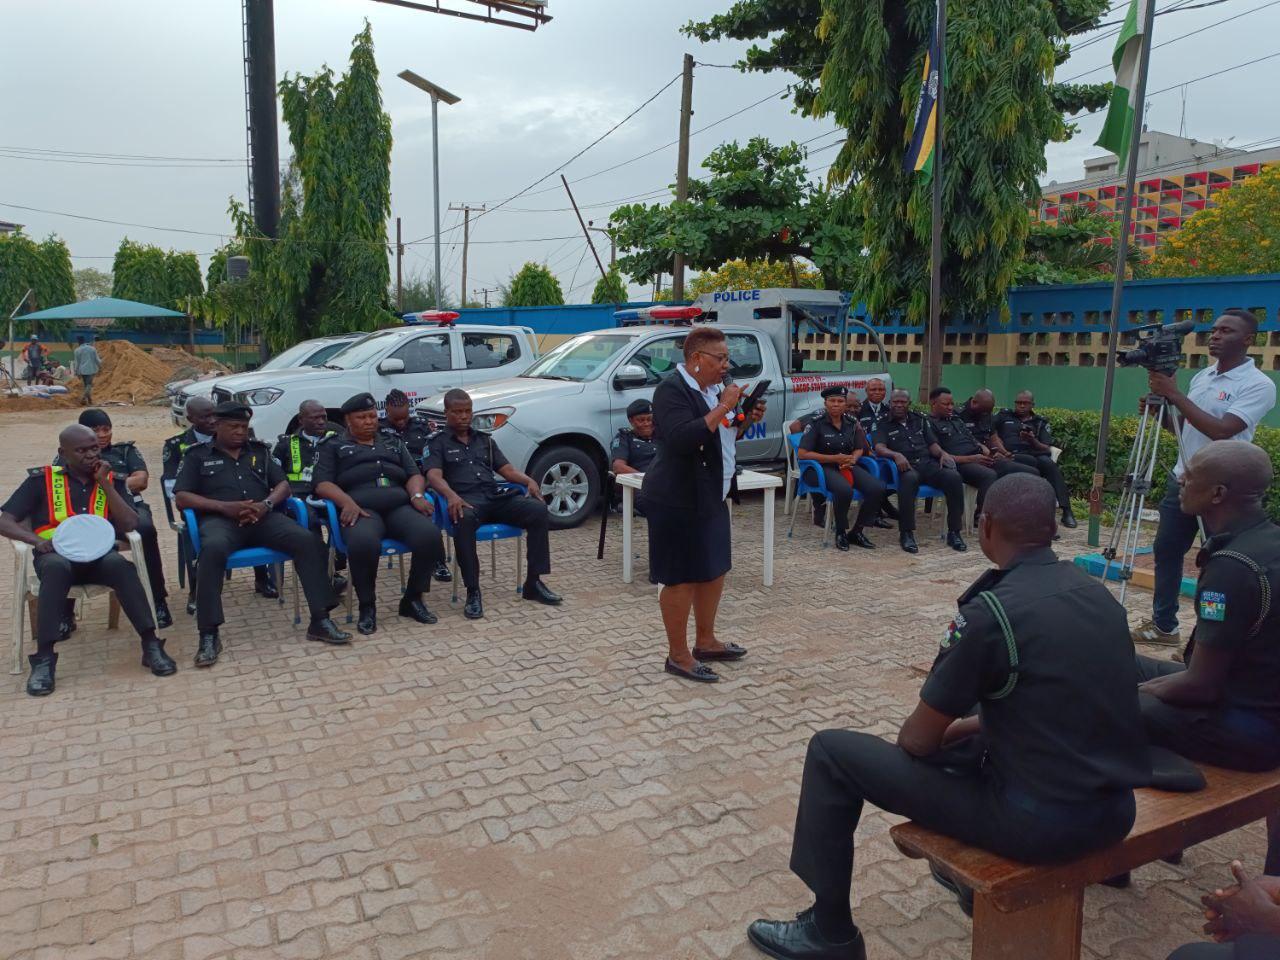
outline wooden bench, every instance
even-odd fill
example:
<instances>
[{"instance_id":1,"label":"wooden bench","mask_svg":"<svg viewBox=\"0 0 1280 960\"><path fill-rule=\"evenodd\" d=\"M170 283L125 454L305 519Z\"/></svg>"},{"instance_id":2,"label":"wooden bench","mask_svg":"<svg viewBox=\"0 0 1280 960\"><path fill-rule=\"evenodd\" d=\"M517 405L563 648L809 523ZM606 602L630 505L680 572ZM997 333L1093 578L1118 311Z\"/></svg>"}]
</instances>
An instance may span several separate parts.
<instances>
[{"instance_id":1,"label":"wooden bench","mask_svg":"<svg viewBox=\"0 0 1280 960\"><path fill-rule=\"evenodd\" d=\"M891 828L891 838L907 857L929 860L937 871L974 890L972 960L1076 960L1080 957L1084 891L1086 887L1256 821L1280 808L1280 771L1252 774L1204 766L1207 788L1195 793L1171 793L1146 789L1137 791L1137 820L1128 837L1119 844L1071 862L1036 866L1020 863L968 845L909 822Z\"/></svg>"}]
</instances>

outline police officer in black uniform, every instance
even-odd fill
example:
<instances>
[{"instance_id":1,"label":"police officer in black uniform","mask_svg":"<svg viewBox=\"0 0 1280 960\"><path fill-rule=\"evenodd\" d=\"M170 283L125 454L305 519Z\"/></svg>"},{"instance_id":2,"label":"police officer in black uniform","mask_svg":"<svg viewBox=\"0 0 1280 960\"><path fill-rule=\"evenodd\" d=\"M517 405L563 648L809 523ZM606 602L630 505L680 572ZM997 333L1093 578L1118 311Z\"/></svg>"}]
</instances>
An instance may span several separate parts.
<instances>
[{"instance_id":1,"label":"police officer in black uniform","mask_svg":"<svg viewBox=\"0 0 1280 960\"><path fill-rule=\"evenodd\" d=\"M898 488L900 541L903 551L916 554L919 550L914 537L917 492L922 482L942 491L946 497L948 532L945 540L952 549L963 552L967 547L961 535L964 521L964 482L955 468L954 459L941 448L928 417L911 410L909 394L904 390L894 390L890 400L890 417L879 424L873 442L878 456L894 460L899 470Z\"/></svg>"},{"instance_id":2,"label":"police officer in black uniform","mask_svg":"<svg viewBox=\"0 0 1280 960\"><path fill-rule=\"evenodd\" d=\"M1053 486L1061 512L1061 526L1074 529L1078 524L1073 512L1067 487L1060 468L1052 458L1051 449L1053 445L1051 429L1047 419L1034 412L1034 395L1026 389L1017 395L1013 409L1004 409L994 418L993 427L1003 446L1012 456L1015 461L1032 466Z\"/></svg>"},{"instance_id":3,"label":"police officer in black uniform","mask_svg":"<svg viewBox=\"0 0 1280 960\"><path fill-rule=\"evenodd\" d=\"M136 567L113 549L95 561L81 562L69 560L54 551L52 538L58 524L75 514L93 514L109 520L120 538L137 529L138 518L123 476L115 475L101 455L98 438L90 428L78 424L65 428L59 436L60 465L29 469L26 479L0 509L0 535L33 546L35 571L40 581L36 622L37 653L29 657L31 672L26 688L29 695L42 697L55 691L57 658L54 646L62 637L59 627L72 585L99 584L111 588L142 641L142 665L160 677L174 673L177 667L164 650L164 641L155 634L155 623ZM13 602L26 603L26 599L18 596Z\"/></svg>"},{"instance_id":4,"label":"police officer in black uniform","mask_svg":"<svg viewBox=\"0 0 1280 960\"><path fill-rule=\"evenodd\" d=\"M815 905L792 921L756 921L747 932L752 942L773 957L863 960L866 950L850 912L855 830L866 802L928 828L1009 858L1031 863L1072 859L1121 840L1131 828L1137 812L1132 788L1149 784L1151 773L1139 709L1125 612L1103 584L1054 555L1049 543L1055 531L1053 490L1039 477L1013 474L992 485L980 524L979 545L998 568L986 572L963 594L916 707L892 744L873 735L844 730L823 730L809 741L789 866L815 895Z\"/></svg>"},{"instance_id":5,"label":"police officer in black uniform","mask_svg":"<svg viewBox=\"0 0 1280 960\"><path fill-rule=\"evenodd\" d=\"M886 395L885 383L880 378L873 378L868 381L865 389L866 397L854 414L868 437L873 437L880 422L889 417L889 406Z\"/></svg>"},{"instance_id":6,"label":"police officer in black uniform","mask_svg":"<svg viewBox=\"0 0 1280 960\"><path fill-rule=\"evenodd\" d=\"M886 488L874 470L861 462L868 449L867 439L858 421L846 415L848 390L844 385L835 385L821 391L826 408L821 417L813 420L805 427L799 447L798 459L814 461L820 464L826 486L834 502L837 550L847 551L852 544L865 549L875 549L863 530L878 516ZM851 533L849 531L849 512L855 489L862 494L862 503Z\"/></svg>"},{"instance_id":7,"label":"police officer in black uniform","mask_svg":"<svg viewBox=\"0 0 1280 960\"><path fill-rule=\"evenodd\" d=\"M626 412L630 426L619 429L612 442L610 452L611 470L618 475L629 473L644 473L656 456L657 449L653 439L654 428L652 403L646 399L636 399L628 405Z\"/></svg>"},{"instance_id":8,"label":"police officer in black uniform","mask_svg":"<svg viewBox=\"0 0 1280 960\"><path fill-rule=\"evenodd\" d=\"M415 462L421 470L424 461L426 445L435 430L430 422L413 410L408 396L396 387L388 392L384 402L385 417L380 428L386 434L403 440ZM439 582L450 582L453 576L443 556L432 572L433 579Z\"/></svg>"},{"instance_id":9,"label":"police officer in black uniform","mask_svg":"<svg viewBox=\"0 0 1280 960\"><path fill-rule=\"evenodd\" d=\"M1034 467L1008 459L996 459L989 448L977 440L967 423L955 414L954 399L950 389L940 385L930 392L931 413L930 422L940 447L954 459L957 471L966 483L977 490L977 509L981 510L988 489L1001 476L1011 473L1025 473L1031 475L1040 475Z\"/></svg>"},{"instance_id":10,"label":"police officer in black uniform","mask_svg":"<svg viewBox=\"0 0 1280 960\"><path fill-rule=\"evenodd\" d=\"M273 460L282 467L289 482L292 496L307 500L314 497L313 473L319 454L319 445L338 432L329 421L326 409L318 400L305 400L299 405L297 427L293 433L280 435L272 452ZM307 501L307 507L313 532L323 542L322 533L327 516L323 509ZM341 593L347 585L345 578L335 575L332 585L335 594ZM348 558L339 552L335 557L334 570L339 571L346 568Z\"/></svg>"},{"instance_id":11,"label":"police officer in black uniform","mask_svg":"<svg viewBox=\"0 0 1280 960\"><path fill-rule=\"evenodd\" d=\"M501 523L525 529L527 574L521 593L524 599L548 605L559 605L563 600L543 583L541 577L550 571L549 516L538 483L515 468L504 456L489 434L472 428L472 400L462 389L451 389L444 396L446 426L429 441L426 463L428 482L445 497L455 530L454 539L458 563L467 593L464 615L473 620L483 616L475 530L482 524ZM499 489L495 473L507 482L526 486L526 496L511 488Z\"/></svg>"},{"instance_id":12,"label":"police officer in black uniform","mask_svg":"<svg viewBox=\"0 0 1280 960\"><path fill-rule=\"evenodd\" d=\"M406 587L398 608L398 614L424 624L435 624L438 618L427 607L421 597L430 587L430 573L444 555L440 530L432 520L433 503L425 494L425 480L402 439L380 432L376 404L372 394L364 393L351 397L341 408L346 428L343 433L323 443L313 477L317 495L337 504L359 606L358 632L369 635L376 631L376 580L383 538L395 539L407 544L413 554Z\"/></svg>"},{"instance_id":13,"label":"police officer in black uniform","mask_svg":"<svg viewBox=\"0 0 1280 960\"><path fill-rule=\"evenodd\" d=\"M995 401L993 392L986 388L980 388L961 407L957 414L969 427L976 440L989 448L993 456L1000 459L1012 457L1004 448L994 430L994 407Z\"/></svg>"},{"instance_id":14,"label":"police officer in black uniform","mask_svg":"<svg viewBox=\"0 0 1280 960\"><path fill-rule=\"evenodd\" d=\"M230 400L217 406L214 440L189 448L183 457L174 488L176 507L197 512L201 549L196 576L197 620L200 641L194 664L199 667L213 666L223 648L218 630L224 619L221 597L227 558L236 550L257 546L278 551L292 557L311 615L306 638L334 645L348 644L351 636L340 630L327 614L333 603L325 558L311 533L277 510L291 494L288 482L265 442L249 439L250 407Z\"/></svg>"}]
</instances>

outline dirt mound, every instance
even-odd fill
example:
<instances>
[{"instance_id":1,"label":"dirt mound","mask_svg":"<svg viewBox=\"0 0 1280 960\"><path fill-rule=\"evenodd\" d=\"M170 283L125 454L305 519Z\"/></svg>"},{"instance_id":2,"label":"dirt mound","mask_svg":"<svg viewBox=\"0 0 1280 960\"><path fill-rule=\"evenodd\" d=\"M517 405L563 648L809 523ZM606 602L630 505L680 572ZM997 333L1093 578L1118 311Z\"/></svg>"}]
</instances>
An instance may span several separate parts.
<instances>
[{"instance_id":1,"label":"dirt mound","mask_svg":"<svg viewBox=\"0 0 1280 960\"><path fill-rule=\"evenodd\" d=\"M166 347L157 347L150 351L152 357L170 367L170 380L192 379L211 374L225 374L231 372L230 368L215 360L190 354L183 350Z\"/></svg>"},{"instance_id":2,"label":"dirt mound","mask_svg":"<svg viewBox=\"0 0 1280 960\"><path fill-rule=\"evenodd\" d=\"M93 395L95 403L120 403L143 404L165 397L164 385L174 377L170 366L128 341L122 340L106 340L95 343L102 362L102 367L94 382ZM78 378L72 378L67 384L72 395L79 397L82 388Z\"/></svg>"},{"instance_id":3,"label":"dirt mound","mask_svg":"<svg viewBox=\"0 0 1280 960\"><path fill-rule=\"evenodd\" d=\"M79 406L79 392L56 395L47 398L28 396L14 396L7 393L0 397L0 414L7 413L18 413L61 408L73 408Z\"/></svg>"}]
</instances>

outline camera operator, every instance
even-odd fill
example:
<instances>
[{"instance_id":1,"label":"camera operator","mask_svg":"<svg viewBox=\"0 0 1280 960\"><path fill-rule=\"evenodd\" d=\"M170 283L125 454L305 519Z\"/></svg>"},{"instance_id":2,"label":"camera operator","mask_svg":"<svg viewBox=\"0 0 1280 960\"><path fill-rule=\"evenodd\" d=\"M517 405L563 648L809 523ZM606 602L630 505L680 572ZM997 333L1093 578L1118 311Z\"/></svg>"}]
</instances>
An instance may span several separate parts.
<instances>
[{"instance_id":1,"label":"camera operator","mask_svg":"<svg viewBox=\"0 0 1280 960\"><path fill-rule=\"evenodd\" d=\"M1133 642L1177 646L1182 643L1177 618L1184 557L1198 533L1197 517L1183 514L1179 505L1179 485L1187 460L1213 441L1232 439L1251 442L1257 426L1276 404L1276 386L1247 355L1255 342L1259 319L1246 309L1227 309L1216 319L1209 338L1209 353L1217 362L1193 376L1186 394L1180 391L1173 375L1149 370L1149 390L1176 410L1181 442L1180 454L1159 509L1160 520L1154 543L1155 581L1152 617L1132 629ZM1175 426L1165 417L1161 426L1172 432Z\"/></svg>"}]
</instances>

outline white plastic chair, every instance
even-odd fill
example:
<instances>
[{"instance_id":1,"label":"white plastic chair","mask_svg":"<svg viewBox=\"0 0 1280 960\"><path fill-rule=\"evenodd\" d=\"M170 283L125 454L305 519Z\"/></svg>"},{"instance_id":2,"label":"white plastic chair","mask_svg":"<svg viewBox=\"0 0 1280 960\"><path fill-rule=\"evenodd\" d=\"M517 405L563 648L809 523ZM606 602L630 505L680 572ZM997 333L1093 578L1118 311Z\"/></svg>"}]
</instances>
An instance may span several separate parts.
<instances>
[{"instance_id":1,"label":"white plastic chair","mask_svg":"<svg viewBox=\"0 0 1280 960\"><path fill-rule=\"evenodd\" d=\"M23 673L23 650L27 628L28 606L38 595L40 581L34 569L34 552L32 546L18 541L12 541L14 551L13 662L11 674ZM110 595L108 626L113 630L118 628L120 609L116 594L105 586L91 584L73 587L69 596L82 604L94 596ZM150 609L155 617L155 606L147 571L140 535L135 531L126 535L131 560L136 568ZM34 630L34 604L30 612Z\"/></svg>"}]
</instances>

